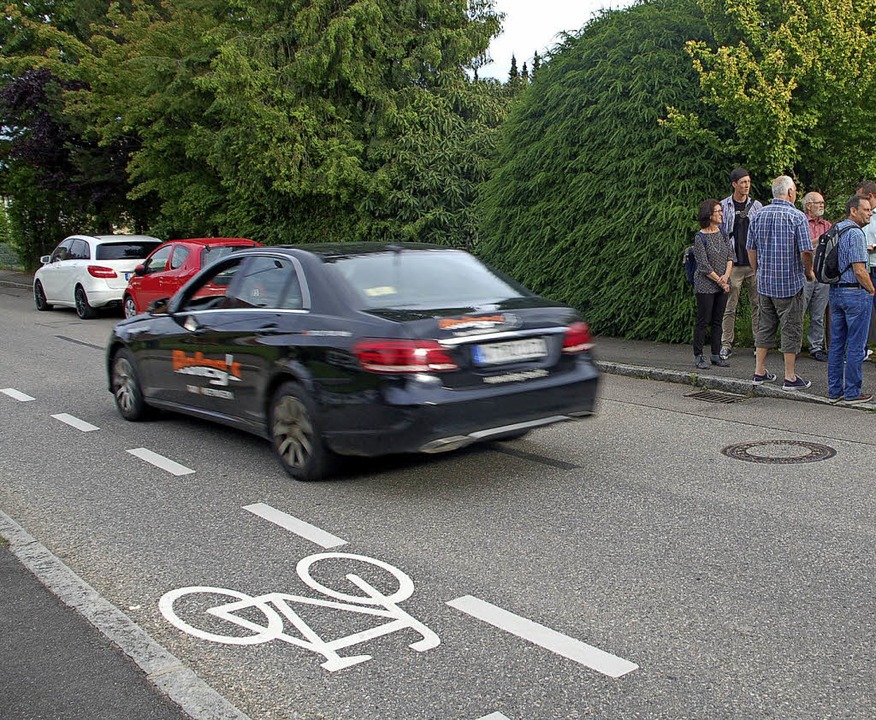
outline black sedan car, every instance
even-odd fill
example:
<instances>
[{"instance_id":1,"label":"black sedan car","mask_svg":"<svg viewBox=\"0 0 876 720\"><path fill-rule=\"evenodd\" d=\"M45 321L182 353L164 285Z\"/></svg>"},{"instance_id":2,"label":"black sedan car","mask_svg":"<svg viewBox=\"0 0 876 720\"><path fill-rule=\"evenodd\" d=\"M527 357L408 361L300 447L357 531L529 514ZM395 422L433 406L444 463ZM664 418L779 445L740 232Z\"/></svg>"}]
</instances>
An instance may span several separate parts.
<instances>
[{"instance_id":1,"label":"black sedan car","mask_svg":"<svg viewBox=\"0 0 876 720\"><path fill-rule=\"evenodd\" d=\"M109 386L122 417L134 422L156 408L191 414L260 435L270 441L283 468L296 480L318 480L330 473L337 455L373 456L392 453L449 451L477 441L520 437L534 427L591 415L599 381L588 328L574 309L537 296L464 252L439 245L370 243L291 247L260 247L239 251L203 269L168 301L155 302L149 312L116 324L107 347Z\"/></svg>"}]
</instances>

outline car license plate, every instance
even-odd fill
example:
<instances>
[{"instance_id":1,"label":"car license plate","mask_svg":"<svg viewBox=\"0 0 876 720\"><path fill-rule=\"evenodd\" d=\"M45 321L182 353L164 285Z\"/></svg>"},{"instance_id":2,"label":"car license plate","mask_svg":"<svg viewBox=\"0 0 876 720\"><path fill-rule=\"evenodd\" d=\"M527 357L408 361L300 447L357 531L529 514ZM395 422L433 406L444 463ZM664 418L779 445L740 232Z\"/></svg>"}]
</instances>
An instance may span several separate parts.
<instances>
[{"instance_id":1,"label":"car license plate","mask_svg":"<svg viewBox=\"0 0 876 720\"><path fill-rule=\"evenodd\" d=\"M507 342L482 345L475 345L472 350L474 362L478 365L492 365L523 361L541 358L547 355L547 347L543 338L531 338Z\"/></svg>"}]
</instances>

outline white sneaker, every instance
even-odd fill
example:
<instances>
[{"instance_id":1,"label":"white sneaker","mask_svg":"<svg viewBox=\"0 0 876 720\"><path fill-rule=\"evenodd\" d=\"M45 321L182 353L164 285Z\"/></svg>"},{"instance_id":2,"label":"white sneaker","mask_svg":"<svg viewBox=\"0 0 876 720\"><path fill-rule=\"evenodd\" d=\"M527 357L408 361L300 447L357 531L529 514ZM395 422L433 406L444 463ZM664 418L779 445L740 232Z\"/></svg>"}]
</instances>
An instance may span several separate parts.
<instances>
[{"instance_id":1,"label":"white sneaker","mask_svg":"<svg viewBox=\"0 0 876 720\"><path fill-rule=\"evenodd\" d=\"M722 346L720 350L719 355L721 359L725 360L729 359L732 355L732 349L728 346Z\"/></svg>"}]
</instances>

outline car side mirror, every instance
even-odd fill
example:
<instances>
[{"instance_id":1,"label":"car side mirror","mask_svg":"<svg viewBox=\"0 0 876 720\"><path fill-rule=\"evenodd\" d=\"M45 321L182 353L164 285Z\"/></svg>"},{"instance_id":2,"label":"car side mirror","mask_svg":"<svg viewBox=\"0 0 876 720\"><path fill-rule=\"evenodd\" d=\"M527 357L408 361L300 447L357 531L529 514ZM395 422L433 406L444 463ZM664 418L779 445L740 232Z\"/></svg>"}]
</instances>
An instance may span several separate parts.
<instances>
[{"instance_id":1,"label":"car side mirror","mask_svg":"<svg viewBox=\"0 0 876 720\"><path fill-rule=\"evenodd\" d=\"M151 302L148 307L148 312L151 314L167 314L168 310L169 298L160 298Z\"/></svg>"},{"instance_id":2,"label":"car side mirror","mask_svg":"<svg viewBox=\"0 0 876 720\"><path fill-rule=\"evenodd\" d=\"M40 261L42 265L48 264L51 260L51 255L44 255L40 257Z\"/></svg>"},{"instance_id":3,"label":"car side mirror","mask_svg":"<svg viewBox=\"0 0 876 720\"><path fill-rule=\"evenodd\" d=\"M134 270L134 274L138 276L143 276L147 274L147 270L145 264L141 264L136 266Z\"/></svg>"}]
</instances>

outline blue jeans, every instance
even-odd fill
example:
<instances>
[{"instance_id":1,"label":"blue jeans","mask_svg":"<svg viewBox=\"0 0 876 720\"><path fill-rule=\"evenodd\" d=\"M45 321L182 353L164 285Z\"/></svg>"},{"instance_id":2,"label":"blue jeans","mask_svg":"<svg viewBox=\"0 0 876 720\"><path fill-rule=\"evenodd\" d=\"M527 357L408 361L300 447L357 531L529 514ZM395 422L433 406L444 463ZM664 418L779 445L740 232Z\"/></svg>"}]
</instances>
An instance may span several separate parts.
<instances>
[{"instance_id":1,"label":"blue jeans","mask_svg":"<svg viewBox=\"0 0 876 720\"><path fill-rule=\"evenodd\" d=\"M828 362L828 395L832 398L843 396L847 399L853 399L861 395L862 381L862 369L871 314L873 307L873 300L867 292L858 288L830 287L830 304L831 338Z\"/></svg>"}]
</instances>

